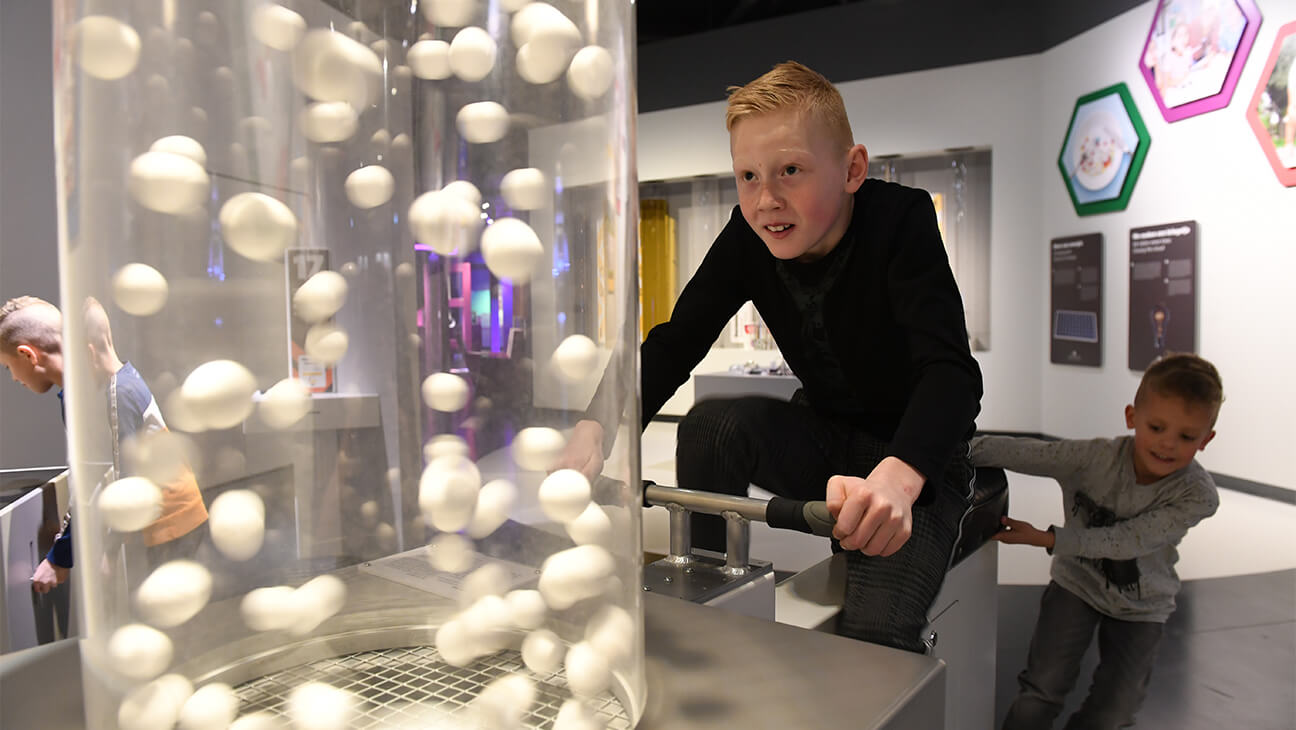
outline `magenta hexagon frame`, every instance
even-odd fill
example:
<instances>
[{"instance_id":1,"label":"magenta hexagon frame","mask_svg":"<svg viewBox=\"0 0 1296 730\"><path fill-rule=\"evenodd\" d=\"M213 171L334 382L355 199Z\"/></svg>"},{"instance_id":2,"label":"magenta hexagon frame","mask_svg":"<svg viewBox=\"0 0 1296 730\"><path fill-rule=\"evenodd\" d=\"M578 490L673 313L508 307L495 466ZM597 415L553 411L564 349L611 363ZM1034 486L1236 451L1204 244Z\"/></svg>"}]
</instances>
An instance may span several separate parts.
<instances>
[{"instance_id":1,"label":"magenta hexagon frame","mask_svg":"<svg viewBox=\"0 0 1296 730\"><path fill-rule=\"evenodd\" d=\"M1234 5L1242 14L1245 24L1232 54L1222 86L1218 92L1189 102L1168 106L1156 81L1153 68L1145 64L1149 47L1153 42L1161 15L1169 8L1192 0L1160 0L1138 62L1139 68L1164 119L1168 122L1173 122L1196 115L1226 107L1230 102L1262 20L1261 13L1253 0L1222 0Z\"/></svg>"}]
</instances>

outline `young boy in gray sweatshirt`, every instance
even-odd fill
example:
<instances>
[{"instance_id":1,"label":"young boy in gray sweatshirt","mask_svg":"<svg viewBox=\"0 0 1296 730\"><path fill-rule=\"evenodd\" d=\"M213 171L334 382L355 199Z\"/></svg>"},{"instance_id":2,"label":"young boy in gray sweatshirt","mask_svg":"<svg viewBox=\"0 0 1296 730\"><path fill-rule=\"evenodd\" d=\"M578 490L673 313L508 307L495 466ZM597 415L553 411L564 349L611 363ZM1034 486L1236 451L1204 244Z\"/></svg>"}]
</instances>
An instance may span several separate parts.
<instances>
[{"instance_id":1,"label":"young boy in gray sweatshirt","mask_svg":"<svg viewBox=\"0 0 1296 730\"><path fill-rule=\"evenodd\" d=\"M1042 546L1052 555L1051 580L1044 592L1025 670L1019 676L1020 690L1005 719L1004 730L1050 728L1076 681L1083 656L1097 628L1100 658L1089 692L1080 709L1069 718L1066 729L1129 727L1142 703L1165 622L1174 609L1180 582L1173 565L1179 560L1176 547L1190 527L1217 511L1218 496L1212 477L1193 457L1216 435L1213 429L1223 398L1221 378L1213 365L1196 355L1175 354L1157 361L1146 370L1132 404L1125 407L1126 423L1134 435L1108 439L1045 441L1026 438L984 436L973 440L970 454L974 463L1056 479L1064 492L1065 524L1041 530L1024 521L1003 517L1004 529L993 538L1003 543Z\"/></svg>"}]
</instances>

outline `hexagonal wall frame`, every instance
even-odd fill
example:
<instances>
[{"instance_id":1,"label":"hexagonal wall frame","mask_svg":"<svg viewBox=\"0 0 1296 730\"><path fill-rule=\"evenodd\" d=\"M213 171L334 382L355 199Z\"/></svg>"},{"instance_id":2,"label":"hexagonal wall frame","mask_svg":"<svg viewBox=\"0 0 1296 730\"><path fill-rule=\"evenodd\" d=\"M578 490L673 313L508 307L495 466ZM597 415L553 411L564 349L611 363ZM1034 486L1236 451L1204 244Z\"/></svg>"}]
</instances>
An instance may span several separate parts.
<instances>
[{"instance_id":1,"label":"hexagonal wall frame","mask_svg":"<svg viewBox=\"0 0 1296 730\"><path fill-rule=\"evenodd\" d=\"M1226 107L1231 99L1261 23L1261 15L1253 0L1160 0L1139 61L1139 68L1165 120L1171 122Z\"/></svg>"},{"instance_id":2,"label":"hexagonal wall frame","mask_svg":"<svg viewBox=\"0 0 1296 730\"><path fill-rule=\"evenodd\" d=\"M1275 173L1281 183L1289 187L1296 186L1296 21L1280 27L1256 89L1246 112L1246 117Z\"/></svg>"},{"instance_id":3,"label":"hexagonal wall frame","mask_svg":"<svg viewBox=\"0 0 1296 730\"><path fill-rule=\"evenodd\" d=\"M1077 214L1081 216L1122 210L1127 207L1148 150L1151 140L1126 84L1119 83L1078 98L1073 111L1057 162L1061 174Z\"/></svg>"}]
</instances>

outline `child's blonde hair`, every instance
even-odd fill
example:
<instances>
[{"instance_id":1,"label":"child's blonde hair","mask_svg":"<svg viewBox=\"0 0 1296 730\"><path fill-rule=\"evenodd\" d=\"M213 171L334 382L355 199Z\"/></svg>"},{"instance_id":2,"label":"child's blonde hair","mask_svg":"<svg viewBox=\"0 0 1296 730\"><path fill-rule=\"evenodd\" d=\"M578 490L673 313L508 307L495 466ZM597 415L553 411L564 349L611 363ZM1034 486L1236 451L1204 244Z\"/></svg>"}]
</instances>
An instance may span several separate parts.
<instances>
[{"instance_id":1,"label":"child's blonde hair","mask_svg":"<svg viewBox=\"0 0 1296 730\"><path fill-rule=\"evenodd\" d=\"M1224 399L1221 377L1213 364L1197 355L1188 353L1172 353L1164 356L1148 367L1143 376L1135 397L1136 407L1148 391L1162 396L1177 397L1189 404L1206 407L1216 415Z\"/></svg>"},{"instance_id":2,"label":"child's blonde hair","mask_svg":"<svg viewBox=\"0 0 1296 730\"><path fill-rule=\"evenodd\" d=\"M820 74L797 62L789 61L777 65L770 71L743 86L732 86L727 89L729 93L725 127L731 132L738 121L750 116L790 109L803 111L824 123L833 139L843 151L854 146L853 137L842 97L833 84Z\"/></svg>"},{"instance_id":3,"label":"child's blonde hair","mask_svg":"<svg viewBox=\"0 0 1296 730\"><path fill-rule=\"evenodd\" d=\"M0 309L0 351L10 355L15 354L19 346L24 345L35 347L49 354L61 354L61 313L55 305L35 296L22 296L8 300Z\"/></svg>"}]
</instances>

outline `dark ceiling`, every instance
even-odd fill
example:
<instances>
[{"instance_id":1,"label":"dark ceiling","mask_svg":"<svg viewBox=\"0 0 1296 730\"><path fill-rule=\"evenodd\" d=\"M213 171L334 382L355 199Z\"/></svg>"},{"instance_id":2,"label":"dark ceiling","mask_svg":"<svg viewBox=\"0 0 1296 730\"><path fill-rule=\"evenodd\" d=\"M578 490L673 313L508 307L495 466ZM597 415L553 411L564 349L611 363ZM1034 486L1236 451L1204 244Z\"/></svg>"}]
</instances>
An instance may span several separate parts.
<instances>
[{"instance_id":1,"label":"dark ceiling","mask_svg":"<svg viewBox=\"0 0 1296 730\"><path fill-rule=\"evenodd\" d=\"M857 3L896 4L905 0L637 0L636 5L636 16L638 43L645 44L798 13L830 7Z\"/></svg>"}]
</instances>

